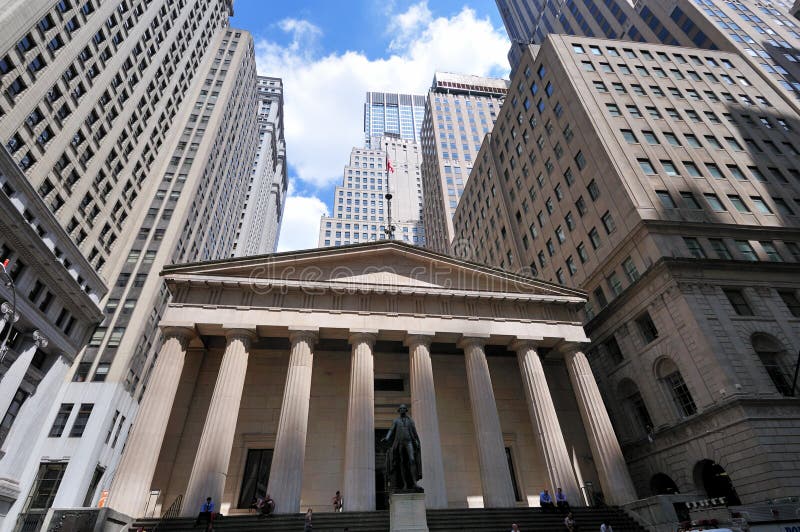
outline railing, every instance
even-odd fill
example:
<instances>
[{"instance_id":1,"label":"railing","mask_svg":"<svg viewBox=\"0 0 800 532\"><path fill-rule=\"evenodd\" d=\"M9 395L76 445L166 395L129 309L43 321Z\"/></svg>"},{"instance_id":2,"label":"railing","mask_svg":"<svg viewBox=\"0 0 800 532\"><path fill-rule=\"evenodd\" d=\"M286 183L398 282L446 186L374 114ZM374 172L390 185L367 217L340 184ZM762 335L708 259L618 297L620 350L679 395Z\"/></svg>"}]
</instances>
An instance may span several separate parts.
<instances>
[{"instance_id":1,"label":"railing","mask_svg":"<svg viewBox=\"0 0 800 532\"><path fill-rule=\"evenodd\" d=\"M173 502L162 515L161 517L152 530L152 532L156 532L164 520L178 517L181 509L183 496L181 493Z\"/></svg>"}]
</instances>

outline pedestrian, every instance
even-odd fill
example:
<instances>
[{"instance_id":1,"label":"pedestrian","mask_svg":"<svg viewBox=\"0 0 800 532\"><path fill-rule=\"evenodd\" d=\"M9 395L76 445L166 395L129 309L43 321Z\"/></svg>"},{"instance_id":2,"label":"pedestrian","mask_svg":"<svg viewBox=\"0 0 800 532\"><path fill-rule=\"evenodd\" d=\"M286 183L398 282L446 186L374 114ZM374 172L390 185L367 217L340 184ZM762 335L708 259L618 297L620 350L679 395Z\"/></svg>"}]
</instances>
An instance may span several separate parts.
<instances>
[{"instance_id":1,"label":"pedestrian","mask_svg":"<svg viewBox=\"0 0 800 532\"><path fill-rule=\"evenodd\" d=\"M521 530L517 524L515 523L512 524L511 532L521 532Z\"/></svg>"},{"instance_id":2,"label":"pedestrian","mask_svg":"<svg viewBox=\"0 0 800 532\"><path fill-rule=\"evenodd\" d=\"M343 501L341 496L340 491L337 490L332 500L334 512L342 512L343 506Z\"/></svg>"},{"instance_id":3,"label":"pedestrian","mask_svg":"<svg viewBox=\"0 0 800 532\"><path fill-rule=\"evenodd\" d=\"M569 510L570 506L566 496L563 492L559 486L555 495L556 506L563 512L567 512Z\"/></svg>"},{"instance_id":4,"label":"pedestrian","mask_svg":"<svg viewBox=\"0 0 800 532\"><path fill-rule=\"evenodd\" d=\"M202 519L206 524L205 531L213 531L214 507L213 501L211 497L207 497L206 501L202 504L201 509L194 524L195 527L199 526Z\"/></svg>"},{"instance_id":5,"label":"pedestrian","mask_svg":"<svg viewBox=\"0 0 800 532\"><path fill-rule=\"evenodd\" d=\"M543 512L550 512L555 510L555 507L552 498L547 489L544 489L540 494L540 506Z\"/></svg>"},{"instance_id":6,"label":"pedestrian","mask_svg":"<svg viewBox=\"0 0 800 532\"><path fill-rule=\"evenodd\" d=\"M577 530L574 518L572 512L569 512L567 516L565 517L564 521L565 529L569 532L574 532Z\"/></svg>"},{"instance_id":7,"label":"pedestrian","mask_svg":"<svg viewBox=\"0 0 800 532\"><path fill-rule=\"evenodd\" d=\"M270 494L266 494L265 497L259 497L260 505L256 502L256 506L259 513L259 518L266 517L271 517L274 511L275 507L275 503Z\"/></svg>"},{"instance_id":8,"label":"pedestrian","mask_svg":"<svg viewBox=\"0 0 800 532\"><path fill-rule=\"evenodd\" d=\"M305 515L305 519L304 532L312 532L312 519L313 511L310 507Z\"/></svg>"},{"instance_id":9,"label":"pedestrian","mask_svg":"<svg viewBox=\"0 0 800 532\"><path fill-rule=\"evenodd\" d=\"M600 532L613 532L613 529L611 525L610 524L606 524L606 522L603 522L600 527Z\"/></svg>"}]
</instances>

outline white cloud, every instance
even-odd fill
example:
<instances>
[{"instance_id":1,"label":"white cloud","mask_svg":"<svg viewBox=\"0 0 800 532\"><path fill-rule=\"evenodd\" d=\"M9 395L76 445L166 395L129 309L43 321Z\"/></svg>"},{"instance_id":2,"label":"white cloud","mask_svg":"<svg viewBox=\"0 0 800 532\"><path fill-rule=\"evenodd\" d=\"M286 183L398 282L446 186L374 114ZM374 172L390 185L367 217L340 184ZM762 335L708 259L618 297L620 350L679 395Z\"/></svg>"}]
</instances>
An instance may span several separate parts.
<instances>
[{"instance_id":1,"label":"white cloud","mask_svg":"<svg viewBox=\"0 0 800 532\"><path fill-rule=\"evenodd\" d=\"M317 247L320 224L320 217L328 215L328 210L326 206L319 198L312 196L303 196L291 195L287 197L283 220L279 237L278 251L287 251Z\"/></svg>"},{"instance_id":2,"label":"white cloud","mask_svg":"<svg viewBox=\"0 0 800 532\"><path fill-rule=\"evenodd\" d=\"M390 23L386 30L392 38L386 58L371 59L361 52L352 51L323 55L317 53L321 29L304 20L286 18L277 26L291 35L291 43L285 47L263 39L255 44L259 73L283 77L285 94L285 130L288 160L296 172L296 177L313 187L320 187L341 181L341 173L352 147L363 145L363 105L365 94L370 89L425 94L436 70L482 75L507 75L506 57L508 42L503 31L493 27L489 19L479 19L473 10L466 7L452 17L434 17L424 1L409 7L405 12L386 15Z\"/></svg>"}]
</instances>

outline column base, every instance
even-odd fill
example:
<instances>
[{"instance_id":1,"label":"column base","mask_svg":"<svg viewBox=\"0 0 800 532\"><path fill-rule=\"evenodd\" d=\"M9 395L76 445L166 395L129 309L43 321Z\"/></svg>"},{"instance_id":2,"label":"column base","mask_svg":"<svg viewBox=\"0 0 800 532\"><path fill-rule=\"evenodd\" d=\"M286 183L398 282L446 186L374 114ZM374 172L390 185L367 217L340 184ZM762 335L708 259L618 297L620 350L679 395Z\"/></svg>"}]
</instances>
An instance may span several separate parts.
<instances>
[{"instance_id":1,"label":"column base","mask_svg":"<svg viewBox=\"0 0 800 532\"><path fill-rule=\"evenodd\" d=\"M390 495L390 532L428 532L425 503L425 494L421 492L413 493L394 493Z\"/></svg>"}]
</instances>

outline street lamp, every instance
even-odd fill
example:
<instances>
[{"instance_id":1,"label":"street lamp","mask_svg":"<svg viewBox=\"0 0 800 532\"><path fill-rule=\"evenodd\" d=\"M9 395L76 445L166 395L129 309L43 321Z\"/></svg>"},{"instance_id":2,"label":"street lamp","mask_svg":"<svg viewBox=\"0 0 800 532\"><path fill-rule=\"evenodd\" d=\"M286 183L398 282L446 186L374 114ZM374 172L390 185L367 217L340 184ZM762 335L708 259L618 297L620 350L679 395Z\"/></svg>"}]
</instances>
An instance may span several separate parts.
<instances>
[{"instance_id":1,"label":"street lamp","mask_svg":"<svg viewBox=\"0 0 800 532\"><path fill-rule=\"evenodd\" d=\"M0 272L4 278L3 282L7 288L10 288L12 296L11 303L5 302L0 305L0 333L8 322L9 327L0 344L0 365L5 358L8 348L7 343L12 330L12 325L20 318L16 311L16 291L13 279L8 270L9 259L5 259L0 265Z\"/></svg>"}]
</instances>

